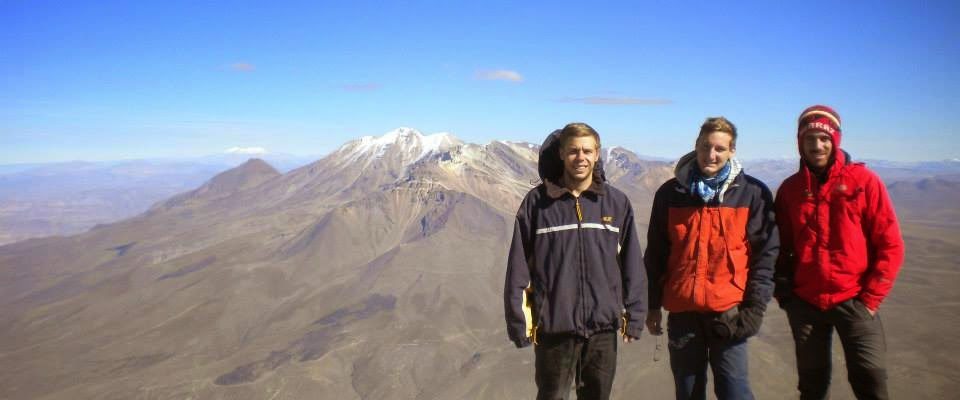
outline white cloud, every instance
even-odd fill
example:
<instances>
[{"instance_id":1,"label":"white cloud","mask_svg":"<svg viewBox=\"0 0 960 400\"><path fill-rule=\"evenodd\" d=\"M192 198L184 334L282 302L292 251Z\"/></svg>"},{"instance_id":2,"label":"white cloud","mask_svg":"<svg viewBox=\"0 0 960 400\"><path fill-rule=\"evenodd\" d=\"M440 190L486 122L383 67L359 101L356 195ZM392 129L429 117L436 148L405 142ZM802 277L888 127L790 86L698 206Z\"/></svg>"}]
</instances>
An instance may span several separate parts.
<instances>
[{"instance_id":1,"label":"white cloud","mask_svg":"<svg viewBox=\"0 0 960 400\"><path fill-rule=\"evenodd\" d=\"M224 151L226 152L224 153L231 154L256 155L260 155L268 153L266 149L262 147L232 147Z\"/></svg>"},{"instance_id":2,"label":"white cloud","mask_svg":"<svg viewBox=\"0 0 960 400\"><path fill-rule=\"evenodd\" d=\"M520 73L510 70L482 70L475 73L475 78L481 80L503 80L518 83L523 81L524 79Z\"/></svg>"}]
</instances>

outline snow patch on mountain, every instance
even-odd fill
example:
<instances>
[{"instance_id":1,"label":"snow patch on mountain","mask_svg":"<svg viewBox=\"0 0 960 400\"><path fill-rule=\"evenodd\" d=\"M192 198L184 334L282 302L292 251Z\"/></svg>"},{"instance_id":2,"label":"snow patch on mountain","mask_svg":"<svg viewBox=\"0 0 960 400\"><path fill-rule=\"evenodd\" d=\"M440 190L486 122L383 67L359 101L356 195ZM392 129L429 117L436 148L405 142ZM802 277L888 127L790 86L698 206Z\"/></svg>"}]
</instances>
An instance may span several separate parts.
<instances>
[{"instance_id":1,"label":"snow patch on mountain","mask_svg":"<svg viewBox=\"0 0 960 400\"><path fill-rule=\"evenodd\" d=\"M503 144L510 147L524 147L531 150L538 148L538 145L532 143L524 142L519 142L504 140L497 140L496 142Z\"/></svg>"},{"instance_id":2,"label":"snow patch on mountain","mask_svg":"<svg viewBox=\"0 0 960 400\"><path fill-rule=\"evenodd\" d=\"M603 158L603 160L611 160L612 158L612 153L617 149L621 149L621 147L619 146L611 146L607 148L606 154Z\"/></svg>"},{"instance_id":3,"label":"snow patch on mountain","mask_svg":"<svg viewBox=\"0 0 960 400\"><path fill-rule=\"evenodd\" d=\"M252 155L264 155L268 153L266 149L262 147L241 147L235 146L225 150L224 153L229 154Z\"/></svg>"},{"instance_id":4,"label":"snow patch on mountain","mask_svg":"<svg viewBox=\"0 0 960 400\"><path fill-rule=\"evenodd\" d=\"M364 136L359 139L352 155L364 155L372 153L375 158L381 157L390 149L396 146L400 147L400 151L404 151L416 144L420 142L423 136L420 132L414 129L405 127L402 127L391 131L379 137L369 136Z\"/></svg>"},{"instance_id":5,"label":"snow patch on mountain","mask_svg":"<svg viewBox=\"0 0 960 400\"><path fill-rule=\"evenodd\" d=\"M345 152L344 157L348 159L369 158L375 159L383 157L390 153L399 155L401 159L408 163L413 163L425 157L434 152L439 152L462 144L462 142L450 133L443 132L426 135L415 129L406 127L401 127L378 137L365 136L346 145L340 150Z\"/></svg>"},{"instance_id":6,"label":"snow patch on mountain","mask_svg":"<svg viewBox=\"0 0 960 400\"><path fill-rule=\"evenodd\" d=\"M421 153L415 158L418 160L423 158L433 152L440 152L462 144L462 142L451 134L446 132L441 132L421 137Z\"/></svg>"}]
</instances>

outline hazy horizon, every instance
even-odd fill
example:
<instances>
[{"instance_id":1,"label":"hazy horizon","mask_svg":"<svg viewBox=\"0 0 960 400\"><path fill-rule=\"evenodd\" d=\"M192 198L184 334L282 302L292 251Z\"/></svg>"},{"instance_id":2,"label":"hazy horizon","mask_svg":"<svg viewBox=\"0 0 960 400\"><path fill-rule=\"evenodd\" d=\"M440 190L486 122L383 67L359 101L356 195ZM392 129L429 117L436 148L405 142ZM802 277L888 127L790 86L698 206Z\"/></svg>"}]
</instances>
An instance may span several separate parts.
<instances>
[{"instance_id":1,"label":"hazy horizon","mask_svg":"<svg viewBox=\"0 0 960 400\"><path fill-rule=\"evenodd\" d=\"M115 163L145 161L191 162L204 159L211 159L231 157L239 159L280 157L309 160L318 160L328 156L344 145L354 140L361 139L357 137L332 148L326 152L313 154L303 153L274 152L261 148L255 152L250 149L228 149L222 152L193 155L177 155L138 157L71 159L16 162L9 163L0 161L0 166L6 167L78 163ZM881 161L907 164L929 162L960 162L960 158L906 160L889 158L860 158L854 153L854 159L869 161ZM604 145L602 149L623 148L634 152L639 156L650 160L675 161L686 153L670 156L644 153L622 145L614 143L608 145ZM791 160L799 160L799 154L779 156L760 155L755 157L744 157L738 152L738 158L748 161ZM483 145L498 141L517 142L524 142L507 139L494 139L486 143L473 143ZM450 133L457 138L456 134L444 131L439 133ZM420 133L426 135L430 133ZM527 142L534 144L539 143Z\"/></svg>"}]
</instances>

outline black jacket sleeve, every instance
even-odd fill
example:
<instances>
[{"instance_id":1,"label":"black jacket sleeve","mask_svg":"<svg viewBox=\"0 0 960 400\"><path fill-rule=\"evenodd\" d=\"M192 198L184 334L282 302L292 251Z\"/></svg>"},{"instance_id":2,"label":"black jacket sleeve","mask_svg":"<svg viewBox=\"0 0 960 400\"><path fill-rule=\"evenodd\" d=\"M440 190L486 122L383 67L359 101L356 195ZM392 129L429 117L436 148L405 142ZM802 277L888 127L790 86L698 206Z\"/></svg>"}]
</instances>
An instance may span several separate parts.
<instances>
[{"instance_id":1,"label":"black jacket sleeve","mask_svg":"<svg viewBox=\"0 0 960 400\"><path fill-rule=\"evenodd\" d=\"M768 188L760 181L751 178L752 183L758 187L759 193L750 204L750 214L747 226L747 236L750 243L749 269L747 282L742 307L755 307L763 310L772 297L774 286L774 276L775 266L779 252L779 237L775 218L773 198Z\"/></svg>"},{"instance_id":2,"label":"black jacket sleeve","mask_svg":"<svg viewBox=\"0 0 960 400\"><path fill-rule=\"evenodd\" d=\"M530 284L530 265L533 246L530 222L530 200L529 195L522 203L516 217L513 236L508 255L507 269L504 288L504 310L508 337L518 348L531 345L531 339L527 335L528 324L524 313L524 292Z\"/></svg>"},{"instance_id":3,"label":"black jacket sleeve","mask_svg":"<svg viewBox=\"0 0 960 400\"><path fill-rule=\"evenodd\" d=\"M670 249L670 243L667 231L668 209L667 198L668 194L667 190L671 185L672 180L666 183L656 192L653 203L647 235L647 248L644 258L649 287L648 294L648 310L657 310L661 309L664 282L666 278L667 266Z\"/></svg>"},{"instance_id":4,"label":"black jacket sleeve","mask_svg":"<svg viewBox=\"0 0 960 400\"><path fill-rule=\"evenodd\" d=\"M638 339L643 331L647 311L648 289L647 277L645 272L643 256L639 243L638 234L635 223L633 208L628 200L626 206L626 214L621 231L620 240L621 248L618 256L621 268L622 284L624 289L623 294L623 301L626 312L626 326L623 330L625 334Z\"/></svg>"}]
</instances>

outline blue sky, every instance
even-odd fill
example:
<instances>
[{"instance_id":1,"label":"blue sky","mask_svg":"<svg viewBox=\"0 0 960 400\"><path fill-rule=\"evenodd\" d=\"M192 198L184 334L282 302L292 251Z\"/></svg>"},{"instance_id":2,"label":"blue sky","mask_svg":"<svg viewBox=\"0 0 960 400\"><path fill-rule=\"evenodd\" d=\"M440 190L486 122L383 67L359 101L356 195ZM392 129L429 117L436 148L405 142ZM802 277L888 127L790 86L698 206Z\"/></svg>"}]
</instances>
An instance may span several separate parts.
<instances>
[{"instance_id":1,"label":"blue sky","mask_svg":"<svg viewBox=\"0 0 960 400\"><path fill-rule=\"evenodd\" d=\"M548 132L571 121L586 121L599 131L605 145L620 145L642 154L675 158L690 150L699 125L706 116L725 115L739 126L738 154L744 158L795 157L795 116L806 106L822 102L836 107L844 120L844 147L856 157L898 160L934 160L960 157L957 117L960 105L960 2L931 2L490 2L283 2L279 3L6 1L0 0L0 164L10 163L209 155L234 147L262 147L271 152L320 156L361 135L379 135L403 125L428 133L446 131L475 144L501 139L539 143Z\"/></svg>"}]
</instances>

